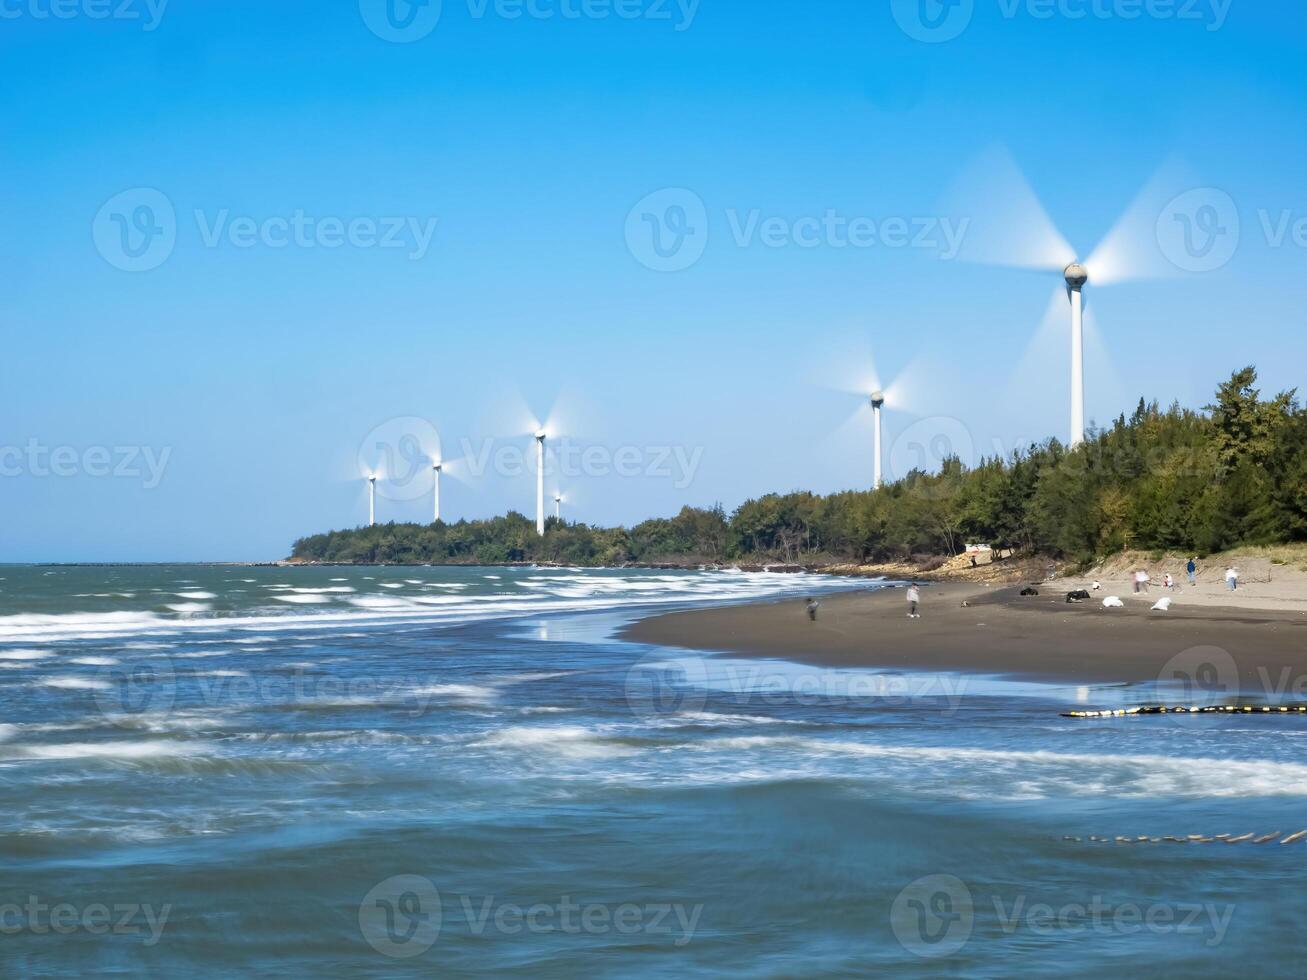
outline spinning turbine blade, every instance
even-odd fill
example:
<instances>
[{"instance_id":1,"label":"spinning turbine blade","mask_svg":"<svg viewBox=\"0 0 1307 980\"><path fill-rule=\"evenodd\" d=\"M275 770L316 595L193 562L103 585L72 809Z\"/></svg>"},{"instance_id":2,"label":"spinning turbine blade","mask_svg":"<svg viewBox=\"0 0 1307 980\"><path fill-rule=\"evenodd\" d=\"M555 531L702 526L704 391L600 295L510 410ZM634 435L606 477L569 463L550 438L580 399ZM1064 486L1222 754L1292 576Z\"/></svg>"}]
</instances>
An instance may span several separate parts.
<instances>
[{"instance_id":1,"label":"spinning turbine blade","mask_svg":"<svg viewBox=\"0 0 1307 980\"><path fill-rule=\"evenodd\" d=\"M1123 410L1129 409L1126 391L1106 343L1100 324L1092 305L1087 304L1084 316L1085 368L1088 377L1093 379L1092 389L1094 396L1087 406L1097 406L1099 413L1087 411L1087 420L1102 427Z\"/></svg>"},{"instance_id":2,"label":"spinning turbine blade","mask_svg":"<svg viewBox=\"0 0 1307 980\"><path fill-rule=\"evenodd\" d=\"M1159 245L1159 224L1169 202L1188 189L1196 186L1197 180L1174 159L1163 164L1130 204L1086 262L1091 277L1090 285L1094 287L1124 282L1177 277L1183 273L1165 257Z\"/></svg>"},{"instance_id":3,"label":"spinning turbine blade","mask_svg":"<svg viewBox=\"0 0 1307 980\"><path fill-rule=\"evenodd\" d=\"M1074 250L1057 228L1009 151L1004 146L993 146L969 165L946 193L941 203L944 212L958 221L969 221L957 258L972 263L1036 270L1059 271L1075 259Z\"/></svg>"},{"instance_id":4,"label":"spinning turbine blade","mask_svg":"<svg viewBox=\"0 0 1307 980\"><path fill-rule=\"evenodd\" d=\"M871 343L863 332L859 332L850 336L840 338L831 345L838 350L839 360L827 359L825 363L815 365L806 373L805 380L809 385L828 391L863 398L882 388L881 381Z\"/></svg>"},{"instance_id":5,"label":"spinning turbine blade","mask_svg":"<svg viewBox=\"0 0 1307 980\"><path fill-rule=\"evenodd\" d=\"M1065 376L1069 343L1069 302L1065 285L1058 283L1050 296L1038 326L1017 364L1006 390L1010 397L1006 400L1022 416L1028 418L1033 408L1043 419L1056 409L1057 431L1061 431L1065 418L1063 414L1066 395ZM1046 423L1040 423L1022 437L1049 429Z\"/></svg>"}]
</instances>

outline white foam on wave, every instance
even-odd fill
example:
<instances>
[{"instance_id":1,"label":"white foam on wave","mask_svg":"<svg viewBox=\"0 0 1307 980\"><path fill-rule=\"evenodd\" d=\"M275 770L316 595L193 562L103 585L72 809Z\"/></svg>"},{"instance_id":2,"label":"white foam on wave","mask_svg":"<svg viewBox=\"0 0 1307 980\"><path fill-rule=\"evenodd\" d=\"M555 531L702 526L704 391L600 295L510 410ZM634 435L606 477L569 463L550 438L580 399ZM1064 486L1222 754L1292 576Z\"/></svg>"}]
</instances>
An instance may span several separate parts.
<instances>
[{"instance_id":1,"label":"white foam on wave","mask_svg":"<svg viewBox=\"0 0 1307 980\"><path fill-rule=\"evenodd\" d=\"M411 602L402 599L383 596L360 596L345 600L350 604L360 608L374 610L407 610L415 608Z\"/></svg>"},{"instance_id":2,"label":"white foam on wave","mask_svg":"<svg viewBox=\"0 0 1307 980\"><path fill-rule=\"evenodd\" d=\"M1174 797L1217 798L1255 796L1307 796L1307 765L1269 760L1189 758L1148 755L1090 755L1039 750L1005 750L962 747L896 746L795 736L739 736L687 743L685 750L731 755L759 751L777 751L794 755L796 766L810 768L827 759L846 760L838 772L848 777L847 760L858 758L877 760L876 775L888 775L884 763L903 763L904 773L918 787L970 799L1041 799L1067 796Z\"/></svg>"},{"instance_id":3,"label":"white foam on wave","mask_svg":"<svg viewBox=\"0 0 1307 980\"><path fill-rule=\"evenodd\" d=\"M498 697L498 692L492 687L468 684L436 684L413 689L410 693L417 697L442 697L460 700L490 701Z\"/></svg>"},{"instance_id":4,"label":"white foam on wave","mask_svg":"<svg viewBox=\"0 0 1307 980\"><path fill-rule=\"evenodd\" d=\"M51 652L34 649L13 649L11 650L0 650L0 660L19 661L34 661L48 659L54 656Z\"/></svg>"},{"instance_id":5,"label":"white foam on wave","mask_svg":"<svg viewBox=\"0 0 1307 980\"><path fill-rule=\"evenodd\" d=\"M218 598L215 593L204 591L187 591L174 593L179 598L194 600L210 600Z\"/></svg>"},{"instance_id":6,"label":"white foam on wave","mask_svg":"<svg viewBox=\"0 0 1307 980\"><path fill-rule=\"evenodd\" d=\"M568 676L579 671L553 671L551 672L529 672L505 675L496 679L496 683L509 684L526 683Z\"/></svg>"},{"instance_id":7,"label":"white foam on wave","mask_svg":"<svg viewBox=\"0 0 1307 980\"><path fill-rule=\"evenodd\" d=\"M120 663L120 660L116 658L103 656L84 656L71 658L66 662L73 664L87 666L112 666Z\"/></svg>"},{"instance_id":8,"label":"white foam on wave","mask_svg":"<svg viewBox=\"0 0 1307 980\"><path fill-rule=\"evenodd\" d=\"M108 682L90 678L71 676L65 677L46 678L36 682L40 686L64 690L107 690L112 687Z\"/></svg>"},{"instance_id":9,"label":"white foam on wave","mask_svg":"<svg viewBox=\"0 0 1307 980\"><path fill-rule=\"evenodd\" d=\"M316 603L290 603L301 606L323 607L300 615L262 610L245 614L211 614L203 603L170 605L173 616L144 611L0 616L0 642L44 642L138 636L142 634L212 633L236 630L267 631L338 629L342 626L467 623L534 613L574 613L674 603L699 603L800 594L811 589L811 576L748 575L743 573L688 573L663 583L664 589L651 589L635 575L577 576L597 587L602 583L605 594L557 595L501 592L488 595L468 595L463 601L432 602L429 594L425 604L401 596L370 595L341 596L353 610ZM866 587L866 583L831 578L823 581L822 588L830 591ZM123 649L151 649L154 645L124 645ZM285 586L273 598L287 594L293 586Z\"/></svg>"},{"instance_id":10,"label":"white foam on wave","mask_svg":"<svg viewBox=\"0 0 1307 980\"><path fill-rule=\"evenodd\" d=\"M145 759L196 755L202 751L202 746L196 743L186 743L164 740L143 741L116 741L35 745L7 744L0 750L0 758L6 761L25 760L39 760L56 761L86 759Z\"/></svg>"},{"instance_id":11,"label":"white foam on wave","mask_svg":"<svg viewBox=\"0 0 1307 980\"><path fill-rule=\"evenodd\" d=\"M69 638L92 638L139 631L167 621L154 613L121 611L117 612L42 614L19 614L0 617L0 639L22 640L27 639L43 640Z\"/></svg>"},{"instance_id":12,"label":"white foam on wave","mask_svg":"<svg viewBox=\"0 0 1307 980\"><path fill-rule=\"evenodd\" d=\"M282 594L272 597L277 601L292 604L307 605L326 604L332 601L330 597L316 593L311 593L307 594Z\"/></svg>"},{"instance_id":13,"label":"white foam on wave","mask_svg":"<svg viewBox=\"0 0 1307 980\"><path fill-rule=\"evenodd\" d=\"M166 604L166 608L174 612L184 614L195 614L207 612L211 610L211 605L201 602L185 602L187 603Z\"/></svg>"},{"instance_id":14,"label":"white foam on wave","mask_svg":"<svg viewBox=\"0 0 1307 980\"><path fill-rule=\"evenodd\" d=\"M667 718L664 724L669 727L692 726L711 726L734 727L757 725L808 725L805 721L793 719L781 719L765 716L742 714L731 714L703 711L683 711Z\"/></svg>"},{"instance_id":15,"label":"white foam on wave","mask_svg":"<svg viewBox=\"0 0 1307 980\"><path fill-rule=\"evenodd\" d=\"M471 743L473 747L505 749L529 753L545 763L551 754L572 760L581 759L615 758L636 754L638 750L630 746L616 744L606 738L601 730L579 726L510 726L499 730L478 741Z\"/></svg>"}]
</instances>

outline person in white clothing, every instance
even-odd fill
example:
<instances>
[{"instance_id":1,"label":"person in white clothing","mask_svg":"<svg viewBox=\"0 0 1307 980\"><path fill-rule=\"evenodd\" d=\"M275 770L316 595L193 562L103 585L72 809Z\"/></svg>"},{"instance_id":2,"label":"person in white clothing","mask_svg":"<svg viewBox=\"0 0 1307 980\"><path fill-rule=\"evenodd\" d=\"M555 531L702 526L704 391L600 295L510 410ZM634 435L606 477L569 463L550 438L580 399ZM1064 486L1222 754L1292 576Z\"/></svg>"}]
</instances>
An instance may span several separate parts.
<instances>
[{"instance_id":1,"label":"person in white clothing","mask_svg":"<svg viewBox=\"0 0 1307 980\"><path fill-rule=\"evenodd\" d=\"M1235 567L1231 567L1226 570L1224 577L1230 591L1236 591L1239 574Z\"/></svg>"},{"instance_id":2,"label":"person in white clothing","mask_svg":"<svg viewBox=\"0 0 1307 980\"><path fill-rule=\"evenodd\" d=\"M911 583L906 594L906 599L909 605L908 618L920 618L918 611L920 600L920 594L919 589L916 583Z\"/></svg>"}]
</instances>

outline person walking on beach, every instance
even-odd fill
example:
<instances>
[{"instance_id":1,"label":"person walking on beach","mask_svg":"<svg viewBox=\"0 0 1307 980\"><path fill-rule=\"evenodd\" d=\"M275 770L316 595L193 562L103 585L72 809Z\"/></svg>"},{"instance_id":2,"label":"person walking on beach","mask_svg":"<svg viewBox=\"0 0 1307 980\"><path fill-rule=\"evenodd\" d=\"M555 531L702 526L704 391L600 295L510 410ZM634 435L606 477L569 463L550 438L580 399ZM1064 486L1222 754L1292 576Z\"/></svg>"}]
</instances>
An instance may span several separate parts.
<instances>
[{"instance_id":1,"label":"person walking on beach","mask_svg":"<svg viewBox=\"0 0 1307 980\"><path fill-rule=\"evenodd\" d=\"M815 622L817 619L818 610L820 606L820 602L814 598L810 598L807 602L806 609L809 619Z\"/></svg>"},{"instance_id":2,"label":"person walking on beach","mask_svg":"<svg viewBox=\"0 0 1307 980\"><path fill-rule=\"evenodd\" d=\"M906 599L909 605L908 618L920 618L918 611L920 600L920 594L919 589L916 583L911 583L906 594Z\"/></svg>"},{"instance_id":3,"label":"person walking on beach","mask_svg":"<svg viewBox=\"0 0 1307 980\"><path fill-rule=\"evenodd\" d=\"M1187 564L1187 573L1191 586L1196 586L1196 573L1197 569L1196 560L1196 556L1190 558Z\"/></svg>"},{"instance_id":4,"label":"person walking on beach","mask_svg":"<svg viewBox=\"0 0 1307 980\"><path fill-rule=\"evenodd\" d=\"M1230 592L1236 591L1239 574L1237 570L1233 567L1228 567L1224 576Z\"/></svg>"},{"instance_id":5,"label":"person walking on beach","mask_svg":"<svg viewBox=\"0 0 1307 980\"><path fill-rule=\"evenodd\" d=\"M1170 591L1174 591L1175 587L1175 583L1171 574L1168 571L1164 576L1164 587Z\"/></svg>"}]
</instances>

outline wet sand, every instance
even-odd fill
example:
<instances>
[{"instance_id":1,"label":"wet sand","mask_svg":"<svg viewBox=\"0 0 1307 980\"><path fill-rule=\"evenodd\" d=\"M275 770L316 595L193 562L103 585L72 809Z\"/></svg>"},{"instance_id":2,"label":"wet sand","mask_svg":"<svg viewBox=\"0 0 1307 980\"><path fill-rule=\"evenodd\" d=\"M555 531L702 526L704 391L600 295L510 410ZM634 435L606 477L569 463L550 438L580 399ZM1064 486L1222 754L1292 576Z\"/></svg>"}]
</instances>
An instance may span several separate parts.
<instances>
[{"instance_id":1,"label":"wet sand","mask_svg":"<svg viewBox=\"0 0 1307 980\"><path fill-rule=\"evenodd\" d=\"M918 670L953 670L1046 681L1127 682L1156 680L1174 657L1199 646L1215 646L1227 652L1238 667L1240 686L1245 693L1288 687L1286 696L1307 700L1307 612L1189 606L1153 613L1144 602L1128 602L1126 608L1104 609L1099 594L1083 604L1066 604L1064 588L1042 589L1040 597L1020 597L1020 587L987 587L968 584L945 584L922 587L921 619L909 619L903 588L823 597L817 622L810 622L800 599L674 613L643 620L624 630L624 638L637 642L833 666ZM1204 661L1204 654L1188 654L1185 660Z\"/></svg>"}]
</instances>

